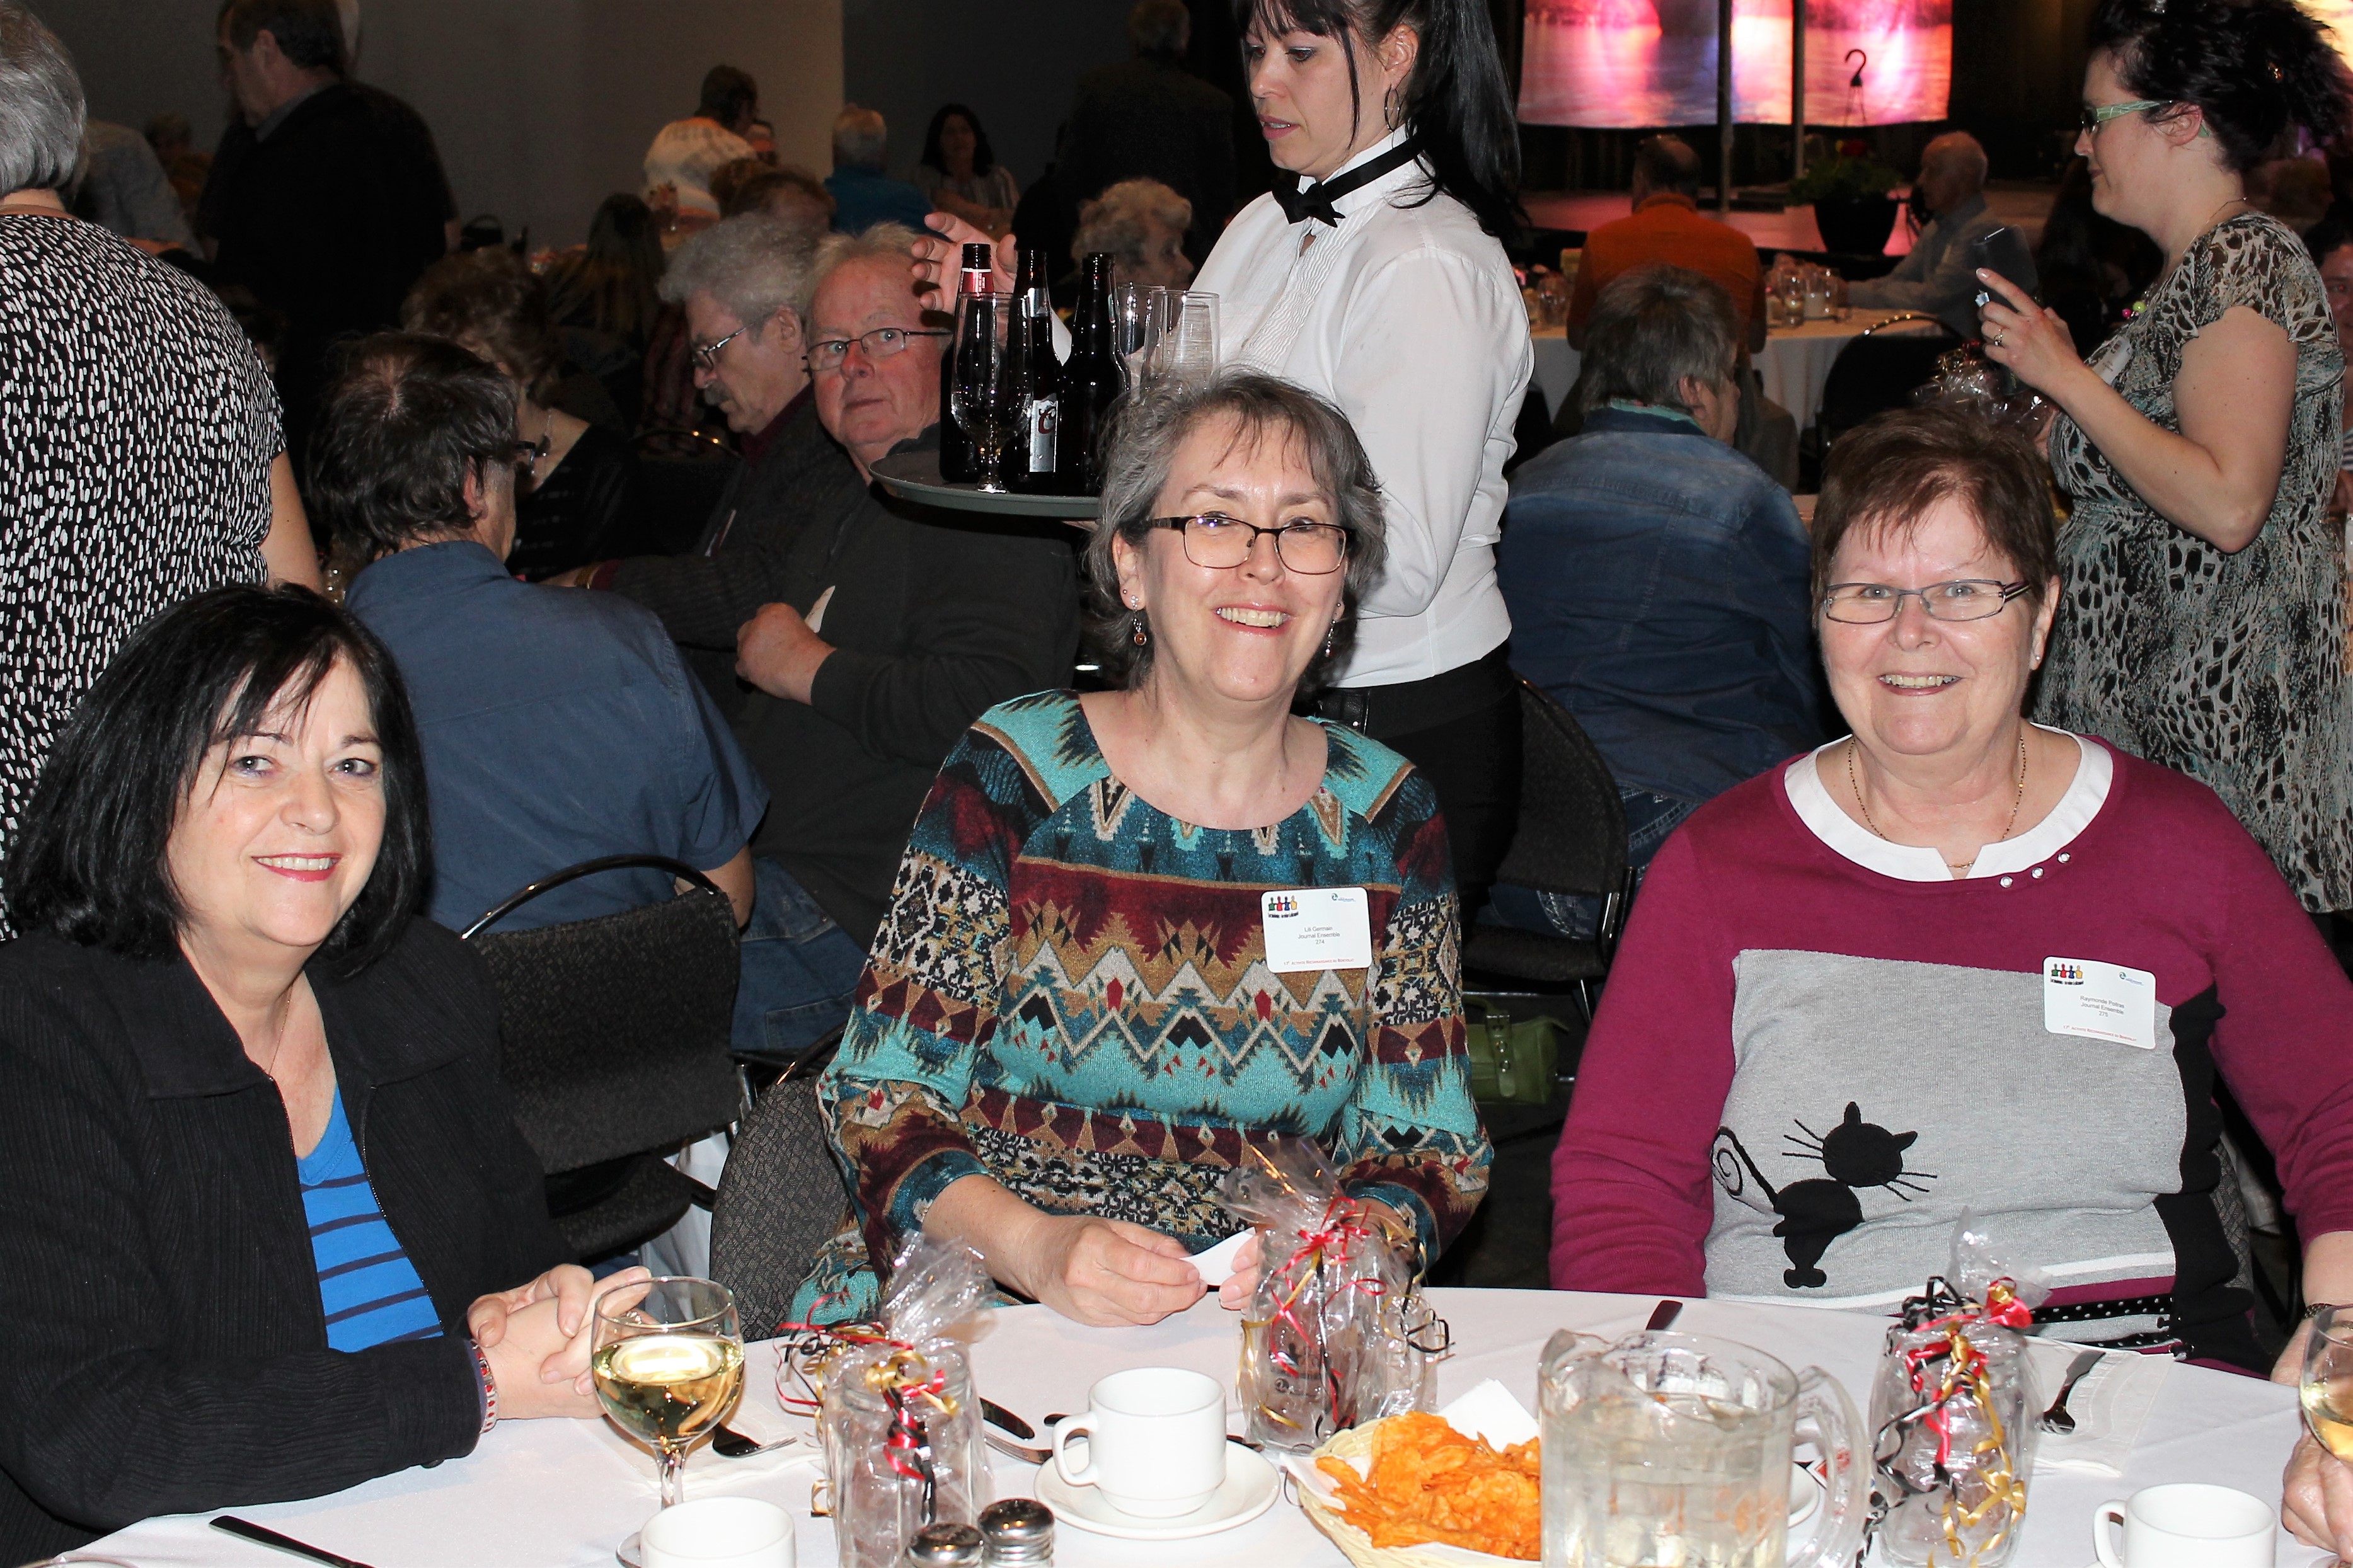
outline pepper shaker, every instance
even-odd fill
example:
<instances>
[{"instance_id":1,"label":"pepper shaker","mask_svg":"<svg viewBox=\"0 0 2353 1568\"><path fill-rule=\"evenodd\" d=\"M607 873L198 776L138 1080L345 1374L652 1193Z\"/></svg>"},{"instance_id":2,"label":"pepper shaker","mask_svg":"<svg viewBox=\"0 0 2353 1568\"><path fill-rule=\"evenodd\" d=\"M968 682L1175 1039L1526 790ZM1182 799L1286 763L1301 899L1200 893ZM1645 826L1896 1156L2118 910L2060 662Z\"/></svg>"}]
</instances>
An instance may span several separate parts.
<instances>
[{"instance_id":1,"label":"pepper shaker","mask_svg":"<svg viewBox=\"0 0 2353 1568\"><path fill-rule=\"evenodd\" d=\"M980 1530L986 1543L986 1568L1052 1568L1055 1520L1051 1509L1040 1501L1028 1497L1001 1500L984 1509L979 1517Z\"/></svg>"},{"instance_id":2,"label":"pepper shaker","mask_svg":"<svg viewBox=\"0 0 2353 1568\"><path fill-rule=\"evenodd\" d=\"M902 1559L905 1568L984 1568L984 1541L981 1531L969 1524L935 1523L921 1528L908 1546Z\"/></svg>"}]
</instances>

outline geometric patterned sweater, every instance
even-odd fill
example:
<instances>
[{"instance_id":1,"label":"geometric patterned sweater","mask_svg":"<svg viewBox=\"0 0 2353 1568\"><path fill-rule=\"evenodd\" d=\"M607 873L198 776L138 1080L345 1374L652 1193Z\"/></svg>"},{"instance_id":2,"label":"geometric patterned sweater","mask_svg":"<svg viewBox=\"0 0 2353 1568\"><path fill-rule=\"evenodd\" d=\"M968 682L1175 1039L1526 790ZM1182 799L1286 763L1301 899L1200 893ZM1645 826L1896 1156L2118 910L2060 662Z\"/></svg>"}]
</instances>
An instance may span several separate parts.
<instances>
[{"instance_id":1,"label":"geometric patterned sweater","mask_svg":"<svg viewBox=\"0 0 2353 1568\"><path fill-rule=\"evenodd\" d=\"M1042 1210L1128 1219L1203 1249L1242 1227L1214 1198L1217 1181L1249 1144L1288 1134L1318 1139L1352 1193L1382 1200L1415 1224L1429 1259L1463 1226L1484 1192L1491 1150L1472 1100L1460 992L1458 917L1444 827L1431 787L1398 754L1345 727L1326 724L1327 763L1319 793L1283 822L1250 831L1197 828L1161 813L1112 777L1074 692L1039 692L985 712L947 758L913 829L841 1044L818 1090L851 1190L859 1232L840 1236L802 1288L800 1312L832 1321L870 1309L872 1267L919 1231L930 1202L954 1180L984 1173ZM1374 969L1276 974L1267 968L1259 899L1271 889L1362 886L1376 942Z\"/></svg>"}]
</instances>

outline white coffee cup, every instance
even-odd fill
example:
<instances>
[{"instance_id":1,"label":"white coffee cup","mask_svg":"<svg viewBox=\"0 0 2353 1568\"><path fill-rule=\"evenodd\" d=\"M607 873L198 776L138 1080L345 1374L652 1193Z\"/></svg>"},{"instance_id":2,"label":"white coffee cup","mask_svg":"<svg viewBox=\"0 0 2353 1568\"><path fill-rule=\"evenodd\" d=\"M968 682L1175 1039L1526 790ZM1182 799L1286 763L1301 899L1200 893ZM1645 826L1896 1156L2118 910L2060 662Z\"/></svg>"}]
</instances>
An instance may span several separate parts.
<instances>
[{"instance_id":1,"label":"white coffee cup","mask_svg":"<svg viewBox=\"0 0 2353 1568\"><path fill-rule=\"evenodd\" d=\"M1164 1519L1188 1513L1205 1505L1223 1484L1226 1471L1226 1422L1224 1391L1216 1380L1199 1373L1174 1368L1138 1368L1098 1380L1090 1392L1090 1409L1058 1425L1053 1434L1053 1462L1060 1479L1074 1487L1097 1486L1113 1508L1139 1518ZM1065 1449L1072 1437L1082 1433L1088 1438L1087 1463L1074 1470Z\"/></svg>"},{"instance_id":2,"label":"white coffee cup","mask_svg":"<svg viewBox=\"0 0 2353 1568\"><path fill-rule=\"evenodd\" d=\"M2114 1500L2101 1505L2093 1519L2095 1552L2103 1568L2274 1568L2277 1518L2273 1508L2253 1496L2216 1484L2178 1483L2143 1489L2128 1500ZM2119 1525L2123 1541L2120 1553L2113 1540Z\"/></svg>"},{"instance_id":3,"label":"white coffee cup","mask_svg":"<svg viewBox=\"0 0 2353 1568\"><path fill-rule=\"evenodd\" d=\"M780 1506L753 1498L714 1497L686 1501L656 1513L643 1527L639 1537L641 1568L796 1568L795 1537L789 1515Z\"/></svg>"}]
</instances>

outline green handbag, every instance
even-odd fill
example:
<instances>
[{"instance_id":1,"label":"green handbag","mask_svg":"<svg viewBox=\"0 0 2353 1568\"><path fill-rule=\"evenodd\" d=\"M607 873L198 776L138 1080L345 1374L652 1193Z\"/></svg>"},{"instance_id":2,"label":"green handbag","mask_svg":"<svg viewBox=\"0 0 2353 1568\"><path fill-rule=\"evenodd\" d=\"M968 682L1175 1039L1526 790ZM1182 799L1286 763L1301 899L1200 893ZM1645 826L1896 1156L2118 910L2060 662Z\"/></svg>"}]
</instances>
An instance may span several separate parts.
<instances>
[{"instance_id":1,"label":"green handbag","mask_svg":"<svg viewBox=\"0 0 2353 1568\"><path fill-rule=\"evenodd\" d=\"M1551 1102L1557 1060L1556 1031L1561 1021L1547 1016L1515 1021L1501 1008L1474 1008L1466 1018L1472 1091L1475 1100L1541 1106Z\"/></svg>"}]
</instances>

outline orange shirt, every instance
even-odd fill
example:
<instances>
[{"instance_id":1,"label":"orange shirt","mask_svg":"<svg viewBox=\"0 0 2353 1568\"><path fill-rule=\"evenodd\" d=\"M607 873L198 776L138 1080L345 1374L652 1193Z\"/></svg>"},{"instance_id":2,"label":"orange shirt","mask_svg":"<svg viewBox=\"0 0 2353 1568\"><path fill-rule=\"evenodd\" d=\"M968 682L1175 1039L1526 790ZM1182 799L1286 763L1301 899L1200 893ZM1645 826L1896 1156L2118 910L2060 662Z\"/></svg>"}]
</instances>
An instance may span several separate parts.
<instances>
[{"instance_id":1,"label":"orange shirt","mask_svg":"<svg viewBox=\"0 0 2353 1568\"><path fill-rule=\"evenodd\" d=\"M1677 192L1652 193L1631 216L1600 226L1588 235L1569 307L1568 331L1573 340L1581 340L1598 291L1618 277L1642 265L1662 262L1696 271L1718 282L1729 292L1738 321L1738 341L1744 352L1749 341L1750 323L1763 314L1765 304L1763 274L1754 242L1733 226L1699 215L1694 198Z\"/></svg>"}]
</instances>

